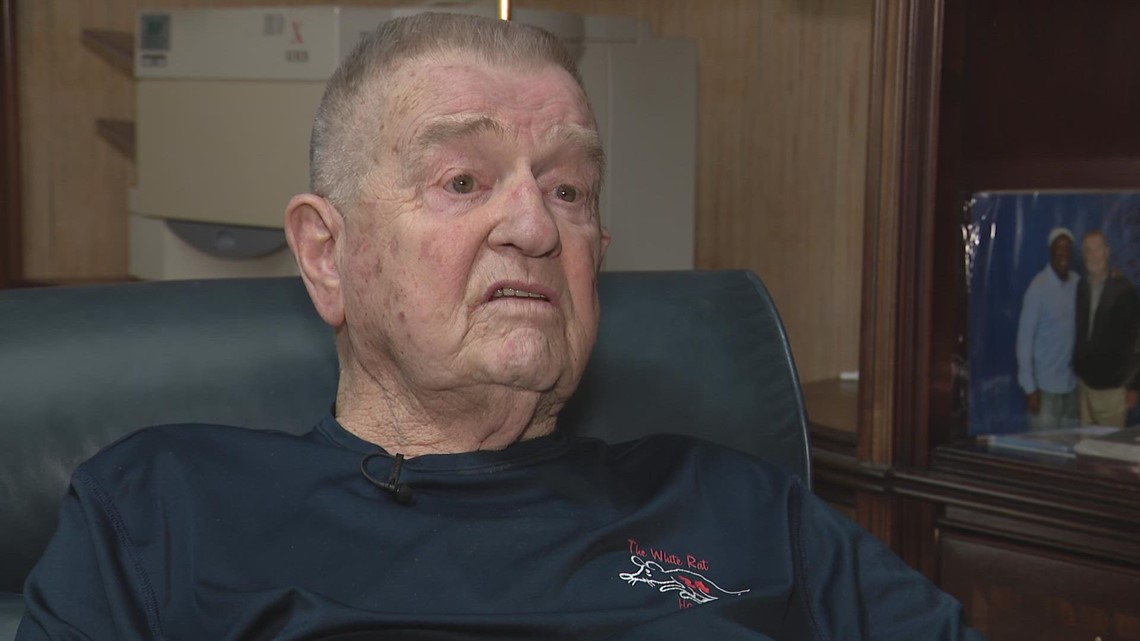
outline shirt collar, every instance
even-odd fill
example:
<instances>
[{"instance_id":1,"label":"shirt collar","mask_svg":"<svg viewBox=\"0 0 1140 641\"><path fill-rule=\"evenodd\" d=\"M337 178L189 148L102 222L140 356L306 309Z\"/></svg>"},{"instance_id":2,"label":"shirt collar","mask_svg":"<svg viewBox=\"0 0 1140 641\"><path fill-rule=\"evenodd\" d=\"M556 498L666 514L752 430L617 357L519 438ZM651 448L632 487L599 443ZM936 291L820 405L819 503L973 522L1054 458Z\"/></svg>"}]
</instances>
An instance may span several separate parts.
<instances>
[{"instance_id":1,"label":"shirt collar","mask_svg":"<svg viewBox=\"0 0 1140 641\"><path fill-rule=\"evenodd\" d=\"M551 434L514 443L501 450L485 450L452 454L434 454L418 456L407 460L403 467L410 469L442 471L473 471L507 466L512 467L550 459L566 451L570 441L562 430L555 429ZM343 427L330 411L312 430L310 438L341 448L366 454L371 453L393 454L376 445L357 436Z\"/></svg>"},{"instance_id":2,"label":"shirt collar","mask_svg":"<svg viewBox=\"0 0 1140 641\"><path fill-rule=\"evenodd\" d=\"M1053 268L1051 264L1047 264L1045 270L1051 277L1052 281L1061 286L1070 286L1080 281L1080 275L1070 268L1068 279L1062 281L1061 279Z\"/></svg>"}]
</instances>

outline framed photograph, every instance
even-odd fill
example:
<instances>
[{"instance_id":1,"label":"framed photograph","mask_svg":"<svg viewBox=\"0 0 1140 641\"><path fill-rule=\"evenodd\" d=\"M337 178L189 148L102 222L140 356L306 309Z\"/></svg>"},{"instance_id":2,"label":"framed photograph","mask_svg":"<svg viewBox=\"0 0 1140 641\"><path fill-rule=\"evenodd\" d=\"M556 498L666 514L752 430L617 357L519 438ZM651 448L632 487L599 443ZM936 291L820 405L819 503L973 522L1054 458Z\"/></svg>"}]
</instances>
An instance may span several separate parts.
<instances>
[{"instance_id":1,"label":"framed photograph","mask_svg":"<svg viewBox=\"0 0 1140 641\"><path fill-rule=\"evenodd\" d=\"M1139 388L1137 343L1140 338L1140 303L1135 292L1140 281L1140 192L987 192L974 195L968 203L968 223L965 228L967 297L968 427L970 435L995 435L1096 425L1119 427L1140 423L1132 388Z\"/></svg>"}]
</instances>

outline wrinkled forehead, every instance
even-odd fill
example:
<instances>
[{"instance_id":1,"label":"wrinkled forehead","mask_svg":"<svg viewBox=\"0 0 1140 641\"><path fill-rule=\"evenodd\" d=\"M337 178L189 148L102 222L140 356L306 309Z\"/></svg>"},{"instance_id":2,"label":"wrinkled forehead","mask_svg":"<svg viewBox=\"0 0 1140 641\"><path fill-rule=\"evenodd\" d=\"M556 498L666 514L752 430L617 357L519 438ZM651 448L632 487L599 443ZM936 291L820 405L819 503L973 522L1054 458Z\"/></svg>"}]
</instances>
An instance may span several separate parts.
<instances>
[{"instance_id":1,"label":"wrinkled forehead","mask_svg":"<svg viewBox=\"0 0 1140 641\"><path fill-rule=\"evenodd\" d=\"M408 143L433 121L469 121L480 119L493 121L505 129L531 127L534 132L545 134L545 128L579 129L596 130L596 124L584 92L572 75L560 66L547 62L520 62L513 64L489 61L478 53L452 51L445 54L424 56L403 62L388 71L379 83L381 94L378 101L392 142Z\"/></svg>"},{"instance_id":2,"label":"wrinkled forehead","mask_svg":"<svg viewBox=\"0 0 1140 641\"><path fill-rule=\"evenodd\" d=\"M382 180L407 185L422 173L436 153L475 141L502 143L516 149L528 149L539 155L562 154L562 158L574 158L588 166L593 181L600 181L606 163L600 137L586 97L579 84L565 69L552 63L513 65L496 64L474 55L453 52L443 56L425 56L402 63L377 80L372 103L361 109L367 114L359 139L372 147L370 173Z\"/></svg>"}]
</instances>

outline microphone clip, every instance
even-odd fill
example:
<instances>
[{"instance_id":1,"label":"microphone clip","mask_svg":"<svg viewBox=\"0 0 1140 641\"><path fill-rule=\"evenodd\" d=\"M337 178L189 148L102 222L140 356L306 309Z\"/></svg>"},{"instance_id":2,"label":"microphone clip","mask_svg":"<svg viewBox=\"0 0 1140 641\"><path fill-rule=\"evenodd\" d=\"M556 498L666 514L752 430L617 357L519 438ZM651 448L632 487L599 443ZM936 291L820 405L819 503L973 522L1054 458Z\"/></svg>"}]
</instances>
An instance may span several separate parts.
<instances>
[{"instance_id":1,"label":"microphone clip","mask_svg":"<svg viewBox=\"0 0 1140 641\"><path fill-rule=\"evenodd\" d=\"M404 458L403 454L396 454L387 482L381 482L370 475L367 470L367 464L370 459L385 455L381 452L375 452L366 455L361 462L361 472L366 479L375 486L385 491L400 505L411 505L414 499L411 487L398 481Z\"/></svg>"}]
</instances>

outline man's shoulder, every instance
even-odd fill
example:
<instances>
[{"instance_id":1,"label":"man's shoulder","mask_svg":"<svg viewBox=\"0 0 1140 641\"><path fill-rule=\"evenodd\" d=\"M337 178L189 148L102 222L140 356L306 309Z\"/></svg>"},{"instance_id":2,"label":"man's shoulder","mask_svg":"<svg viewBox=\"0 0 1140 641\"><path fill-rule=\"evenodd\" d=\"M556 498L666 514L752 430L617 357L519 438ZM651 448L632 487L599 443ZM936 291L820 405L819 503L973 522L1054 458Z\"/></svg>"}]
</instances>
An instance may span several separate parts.
<instances>
[{"instance_id":1,"label":"man's shoulder","mask_svg":"<svg viewBox=\"0 0 1140 641\"><path fill-rule=\"evenodd\" d=\"M277 441L291 441L301 438L296 435L279 431L257 429L228 425L201 423L180 423L150 426L143 428L122 437L105 448L99 455L109 455L113 452L130 451L134 454L149 452L203 449L213 449L220 445L235 447L250 446L258 446Z\"/></svg>"},{"instance_id":2,"label":"man's shoulder","mask_svg":"<svg viewBox=\"0 0 1140 641\"><path fill-rule=\"evenodd\" d=\"M1050 266L1046 266L1032 278L1025 292L1025 296L1047 296L1056 291L1063 291L1074 292L1081 287L1084 280L1077 272L1070 271L1067 279L1063 281L1055 274Z\"/></svg>"},{"instance_id":3,"label":"man's shoulder","mask_svg":"<svg viewBox=\"0 0 1140 641\"><path fill-rule=\"evenodd\" d=\"M764 461L736 449L689 435L661 433L622 443L606 445L610 457L620 465L635 471L658 472L663 470L672 474L687 470L693 470L706 480L710 478L722 478L730 482L758 482L772 490L783 491L795 482L793 475L775 464Z\"/></svg>"},{"instance_id":4,"label":"man's shoulder","mask_svg":"<svg viewBox=\"0 0 1140 641\"><path fill-rule=\"evenodd\" d=\"M104 482L113 482L126 475L136 474L143 470L173 469L172 464L181 462L199 465L214 460L241 458L252 458L278 448L302 441L300 437L288 433L214 424L183 423L152 426L137 430L109 444L79 466L78 471L88 476Z\"/></svg>"},{"instance_id":5,"label":"man's shoulder","mask_svg":"<svg viewBox=\"0 0 1140 641\"><path fill-rule=\"evenodd\" d=\"M1119 295L1135 294L1135 287L1129 278L1120 274L1111 275L1105 279L1105 292Z\"/></svg>"},{"instance_id":6,"label":"man's shoulder","mask_svg":"<svg viewBox=\"0 0 1140 641\"><path fill-rule=\"evenodd\" d=\"M1051 268L1048 267L1038 272L1031 280L1027 288L1027 295L1031 292L1036 291L1048 286L1053 281L1050 278L1050 274Z\"/></svg>"}]
</instances>

